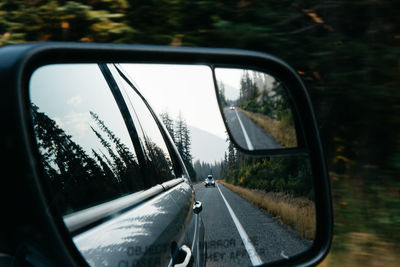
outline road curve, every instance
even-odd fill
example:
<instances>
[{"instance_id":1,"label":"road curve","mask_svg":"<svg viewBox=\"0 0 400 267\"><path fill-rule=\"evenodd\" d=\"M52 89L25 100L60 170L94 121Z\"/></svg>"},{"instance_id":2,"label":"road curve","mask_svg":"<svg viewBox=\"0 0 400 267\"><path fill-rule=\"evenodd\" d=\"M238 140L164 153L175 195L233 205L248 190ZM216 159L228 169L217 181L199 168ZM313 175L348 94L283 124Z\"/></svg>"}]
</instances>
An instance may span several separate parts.
<instances>
[{"instance_id":1,"label":"road curve","mask_svg":"<svg viewBox=\"0 0 400 267\"><path fill-rule=\"evenodd\" d=\"M313 244L309 241L301 238L293 231L247 201L239 195L229 190L221 184L217 183L217 187L213 187L205 188L203 183L195 185L196 197L203 205L203 210L201 213L205 228L205 240L207 247L207 253L206 258L207 266L252 266L257 260L257 255L262 263L270 262L293 256L308 249ZM244 239L239 230L232 213L243 229L249 240ZM244 243L250 243L256 251L253 252L249 251L248 244Z\"/></svg>"},{"instance_id":2,"label":"road curve","mask_svg":"<svg viewBox=\"0 0 400 267\"><path fill-rule=\"evenodd\" d=\"M223 110L225 117L226 121L233 137L241 147L251 150L258 149L275 149L282 147L276 142L274 138L267 133L257 125L250 119L237 109L232 110L227 107Z\"/></svg>"}]
</instances>

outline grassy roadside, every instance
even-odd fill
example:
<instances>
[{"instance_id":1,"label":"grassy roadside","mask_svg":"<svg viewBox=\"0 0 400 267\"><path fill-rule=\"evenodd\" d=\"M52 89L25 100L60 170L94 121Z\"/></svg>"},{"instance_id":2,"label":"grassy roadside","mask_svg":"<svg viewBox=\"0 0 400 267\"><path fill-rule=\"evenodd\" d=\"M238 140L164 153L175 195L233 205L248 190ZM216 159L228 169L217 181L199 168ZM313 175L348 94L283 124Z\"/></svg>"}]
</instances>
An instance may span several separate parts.
<instances>
[{"instance_id":1,"label":"grassy roadside","mask_svg":"<svg viewBox=\"0 0 400 267\"><path fill-rule=\"evenodd\" d=\"M280 220L284 224L289 226L298 233L302 237L310 240L314 239L316 227L315 216L315 207L314 202L303 197L293 197L283 193L266 192L259 190L249 189L233 185L221 180L217 180L222 184L234 192L239 194L244 198L258 207L266 211Z\"/></svg>"},{"instance_id":2,"label":"grassy roadside","mask_svg":"<svg viewBox=\"0 0 400 267\"><path fill-rule=\"evenodd\" d=\"M343 234L339 236L335 235L333 237L334 241L330 252L327 256L318 266L322 267L335 266L351 267L354 266L369 266L373 267L380 266L394 267L400 265L399 245L387 241L377 236L376 234L363 232L348 232L350 233ZM340 249L336 248L335 247L337 243L344 247Z\"/></svg>"},{"instance_id":3,"label":"grassy roadside","mask_svg":"<svg viewBox=\"0 0 400 267\"><path fill-rule=\"evenodd\" d=\"M330 172L333 202L334 222L334 231L332 247L326 258L321 262L319 266L342 266L346 267L357 266L371 267L382 266L400 266L400 252L399 232L400 228L399 224L400 214L399 210L400 204L400 193L398 180L383 176L383 172L379 168L374 169L369 166L365 166L354 175L352 170L345 173L340 173Z\"/></svg>"},{"instance_id":4,"label":"grassy roadside","mask_svg":"<svg viewBox=\"0 0 400 267\"><path fill-rule=\"evenodd\" d=\"M289 125L288 126L288 122L275 120L269 117L264 115L251 112L238 108L244 115L251 119L254 123L260 127L266 132L272 136L279 144L285 147L296 147L297 145L296 135L295 128Z\"/></svg>"}]
</instances>

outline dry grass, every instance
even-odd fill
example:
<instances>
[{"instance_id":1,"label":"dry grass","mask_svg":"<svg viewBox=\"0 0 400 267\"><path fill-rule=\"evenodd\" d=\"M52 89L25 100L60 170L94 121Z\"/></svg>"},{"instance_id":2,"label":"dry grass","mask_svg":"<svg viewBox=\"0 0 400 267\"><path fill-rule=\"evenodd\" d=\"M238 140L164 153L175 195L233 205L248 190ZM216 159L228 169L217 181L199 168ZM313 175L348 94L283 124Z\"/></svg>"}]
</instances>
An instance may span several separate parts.
<instances>
[{"instance_id":1,"label":"dry grass","mask_svg":"<svg viewBox=\"0 0 400 267\"><path fill-rule=\"evenodd\" d=\"M281 146L288 147L297 147L297 142L295 128L291 126L286 122L273 119L265 115L254 113L240 109L239 109L244 115L251 119L254 123L260 127L266 132L272 136Z\"/></svg>"},{"instance_id":2,"label":"dry grass","mask_svg":"<svg viewBox=\"0 0 400 267\"><path fill-rule=\"evenodd\" d=\"M227 183L220 180L218 181L232 191L237 193L247 200L280 220L284 224L289 226L301 236L312 241L314 239L316 227L316 218L314 202L304 197L295 197L282 193L265 192L260 190L249 189Z\"/></svg>"},{"instance_id":3,"label":"dry grass","mask_svg":"<svg viewBox=\"0 0 400 267\"><path fill-rule=\"evenodd\" d=\"M359 232L350 232L340 237L334 236L334 242L339 242L345 245L345 249L336 251L332 250L325 259L318 265L323 267L327 266L342 266L346 267L355 266L364 266L368 267L383 266L400 266L399 244L396 244L383 240L373 233Z\"/></svg>"}]
</instances>

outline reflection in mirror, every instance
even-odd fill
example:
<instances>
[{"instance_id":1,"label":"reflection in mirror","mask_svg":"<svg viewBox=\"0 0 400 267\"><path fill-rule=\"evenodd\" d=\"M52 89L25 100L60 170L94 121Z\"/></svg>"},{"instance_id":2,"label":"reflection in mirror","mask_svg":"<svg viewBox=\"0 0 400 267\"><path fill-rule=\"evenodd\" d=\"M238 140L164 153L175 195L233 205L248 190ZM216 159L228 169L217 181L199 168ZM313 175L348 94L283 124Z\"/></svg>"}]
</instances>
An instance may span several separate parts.
<instances>
[{"instance_id":1,"label":"reflection in mirror","mask_svg":"<svg viewBox=\"0 0 400 267\"><path fill-rule=\"evenodd\" d=\"M275 148L297 146L292 115L281 85L272 77L262 73L247 70L217 69L216 74L226 123L220 112L211 67L205 66L146 64L59 64L41 67L32 74L29 87L33 126L45 178L52 194L51 204L58 208L77 248L90 265L139 266L162 266L179 262L175 256L182 252L178 249L184 246L190 248L195 266L245 266L262 264L290 258L311 248L316 229L313 178L308 155L279 157L251 156L238 149L235 144L248 148L242 136L232 143L227 134L227 124L235 139L234 127L245 130L251 138L254 127L260 127L251 117L266 119L276 128L275 133L265 130L275 143ZM202 212L193 213L194 200L202 202ZM240 126L231 126L229 118L241 118ZM183 178L184 168L189 174L193 185ZM253 88L252 94L243 88ZM255 126L244 121L247 117ZM254 143L254 149L263 148ZM178 160L176 150L182 159Z\"/></svg>"},{"instance_id":2,"label":"reflection in mirror","mask_svg":"<svg viewBox=\"0 0 400 267\"><path fill-rule=\"evenodd\" d=\"M217 190L198 188L197 195L204 207L203 219L207 222L213 223L213 228L207 229L208 233L207 247L209 255L218 255L222 253L229 256L226 260L228 266L249 266L248 257L253 265L260 262L267 263L290 258L310 248L315 235L316 224L315 217L314 191L309 160L308 156L256 157L244 154L230 142L227 157L218 176L217 185ZM217 265L220 258L211 258L209 262L210 266ZM217 242L228 242L229 245L222 245ZM216 219L223 220L214 224ZM240 229L246 234L240 234Z\"/></svg>"},{"instance_id":3,"label":"reflection in mirror","mask_svg":"<svg viewBox=\"0 0 400 267\"><path fill-rule=\"evenodd\" d=\"M297 139L293 116L286 92L282 83L269 74L253 70L243 69L215 68L215 74L217 82L220 106L225 118L225 123L228 128L232 139L242 148L248 150L260 150L286 148L292 148L297 146Z\"/></svg>"},{"instance_id":4,"label":"reflection in mirror","mask_svg":"<svg viewBox=\"0 0 400 267\"><path fill-rule=\"evenodd\" d=\"M76 65L49 65L36 70L30 81L30 94L34 129L45 172L54 195L54 203L64 215L128 194L129 192L142 190L144 187L136 155L122 117L100 69L96 64L80 64L78 68ZM138 179L128 179L132 176Z\"/></svg>"}]
</instances>

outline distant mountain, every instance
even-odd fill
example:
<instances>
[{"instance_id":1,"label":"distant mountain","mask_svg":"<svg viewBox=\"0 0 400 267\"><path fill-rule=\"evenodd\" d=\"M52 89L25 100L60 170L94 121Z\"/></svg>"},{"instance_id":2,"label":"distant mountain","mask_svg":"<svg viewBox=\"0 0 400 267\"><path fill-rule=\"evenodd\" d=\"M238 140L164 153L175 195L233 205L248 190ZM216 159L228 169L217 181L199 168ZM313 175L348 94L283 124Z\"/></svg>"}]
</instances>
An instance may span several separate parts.
<instances>
[{"instance_id":1,"label":"distant mountain","mask_svg":"<svg viewBox=\"0 0 400 267\"><path fill-rule=\"evenodd\" d=\"M224 85L225 91L225 97L227 100L236 101L239 97L239 91L241 90L230 85L225 83Z\"/></svg>"},{"instance_id":2,"label":"distant mountain","mask_svg":"<svg viewBox=\"0 0 400 267\"><path fill-rule=\"evenodd\" d=\"M214 163L216 161L220 161L224 159L224 154L228 147L228 143L224 139L217 136L201 129L188 125L191 134L192 142L191 148L193 157L193 162L197 160L204 162Z\"/></svg>"}]
</instances>

